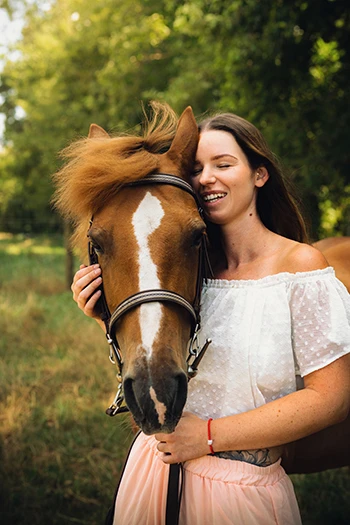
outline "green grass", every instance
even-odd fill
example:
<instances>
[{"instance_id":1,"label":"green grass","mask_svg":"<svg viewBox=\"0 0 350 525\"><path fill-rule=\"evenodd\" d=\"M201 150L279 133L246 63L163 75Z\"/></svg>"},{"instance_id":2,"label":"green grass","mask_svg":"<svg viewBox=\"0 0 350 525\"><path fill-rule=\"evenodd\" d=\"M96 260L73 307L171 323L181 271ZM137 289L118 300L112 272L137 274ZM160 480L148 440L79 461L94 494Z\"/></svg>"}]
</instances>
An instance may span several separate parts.
<instances>
[{"instance_id":1,"label":"green grass","mask_svg":"<svg viewBox=\"0 0 350 525\"><path fill-rule=\"evenodd\" d=\"M117 385L114 370L107 358L108 350L102 333L98 326L79 311L64 283L64 252L60 239L32 238L0 234L0 525L63 525L76 524L97 525L102 524L111 501L131 436L127 416L107 417L103 411L112 399ZM318 474L292 476L300 505L304 525L344 525L350 522L348 469L339 469Z\"/></svg>"},{"instance_id":2,"label":"green grass","mask_svg":"<svg viewBox=\"0 0 350 525\"><path fill-rule=\"evenodd\" d=\"M303 525L348 525L350 522L350 488L349 467L341 469L328 470L324 472L311 474L295 475L291 476L293 481L299 504L303 521Z\"/></svg>"},{"instance_id":3,"label":"green grass","mask_svg":"<svg viewBox=\"0 0 350 525\"><path fill-rule=\"evenodd\" d=\"M64 284L64 249L54 240L1 236L0 241L0 524L62 525L72 523L101 524L110 505L131 434L126 417L110 418L103 412L112 399L117 385L114 370L108 359L108 350L101 329L78 310Z\"/></svg>"}]
</instances>

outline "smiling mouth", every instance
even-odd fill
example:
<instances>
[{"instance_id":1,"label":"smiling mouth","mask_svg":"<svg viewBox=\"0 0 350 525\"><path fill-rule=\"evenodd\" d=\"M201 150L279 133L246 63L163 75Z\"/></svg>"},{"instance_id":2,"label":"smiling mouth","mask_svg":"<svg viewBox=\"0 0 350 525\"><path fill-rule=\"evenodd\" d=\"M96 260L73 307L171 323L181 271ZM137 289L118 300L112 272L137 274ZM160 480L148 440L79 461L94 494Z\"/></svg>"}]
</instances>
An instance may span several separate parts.
<instances>
[{"instance_id":1,"label":"smiling mouth","mask_svg":"<svg viewBox=\"0 0 350 525\"><path fill-rule=\"evenodd\" d=\"M207 203L212 203L217 201L221 199L227 195L226 193L214 193L212 194L202 195L202 200Z\"/></svg>"}]
</instances>

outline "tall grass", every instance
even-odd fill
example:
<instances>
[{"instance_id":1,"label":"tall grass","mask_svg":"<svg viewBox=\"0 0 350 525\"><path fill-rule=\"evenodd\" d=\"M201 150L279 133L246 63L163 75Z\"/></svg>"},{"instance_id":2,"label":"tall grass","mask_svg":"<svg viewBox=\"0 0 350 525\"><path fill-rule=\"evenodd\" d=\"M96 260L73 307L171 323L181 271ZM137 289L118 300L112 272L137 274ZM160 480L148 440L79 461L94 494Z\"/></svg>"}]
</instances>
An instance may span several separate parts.
<instances>
[{"instance_id":1,"label":"tall grass","mask_svg":"<svg viewBox=\"0 0 350 525\"><path fill-rule=\"evenodd\" d=\"M106 512L112 500L115 487L131 435L127 419L121 415L111 419L103 412L113 396L116 385L113 367L108 363L106 345L101 330L78 310L64 284L64 252L59 239L15 237L2 234L0 240L0 525L62 525L77 524L96 525L103 524ZM349 523L349 480L347 468L317 474L292 477L301 509L304 525L344 525Z\"/></svg>"},{"instance_id":2,"label":"tall grass","mask_svg":"<svg viewBox=\"0 0 350 525\"><path fill-rule=\"evenodd\" d=\"M112 398L116 384L113 368L108 361L108 351L101 330L78 310L71 297L71 293L64 288L64 250L55 242L45 239L31 239L18 236L12 238L2 235L0 239L0 487L0 524L5 525L25 524L38 525L60 525L72 523L102 524L107 510L112 501L115 486L131 434L126 417L111 419L103 411Z\"/></svg>"}]
</instances>

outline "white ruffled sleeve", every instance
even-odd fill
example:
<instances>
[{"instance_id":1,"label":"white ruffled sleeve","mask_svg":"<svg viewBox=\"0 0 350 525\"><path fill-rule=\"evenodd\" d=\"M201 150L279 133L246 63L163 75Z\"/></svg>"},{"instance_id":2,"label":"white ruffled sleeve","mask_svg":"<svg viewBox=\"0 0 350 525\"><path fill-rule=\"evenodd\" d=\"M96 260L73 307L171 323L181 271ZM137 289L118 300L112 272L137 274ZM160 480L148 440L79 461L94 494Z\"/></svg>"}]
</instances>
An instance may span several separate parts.
<instances>
[{"instance_id":1,"label":"white ruffled sleeve","mask_svg":"<svg viewBox=\"0 0 350 525\"><path fill-rule=\"evenodd\" d=\"M310 272L293 283L291 291L292 340L297 374L304 376L331 363L340 357L350 352L350 296L345 287L336 277L332 268Z\"/></svg>"}]
</instances>

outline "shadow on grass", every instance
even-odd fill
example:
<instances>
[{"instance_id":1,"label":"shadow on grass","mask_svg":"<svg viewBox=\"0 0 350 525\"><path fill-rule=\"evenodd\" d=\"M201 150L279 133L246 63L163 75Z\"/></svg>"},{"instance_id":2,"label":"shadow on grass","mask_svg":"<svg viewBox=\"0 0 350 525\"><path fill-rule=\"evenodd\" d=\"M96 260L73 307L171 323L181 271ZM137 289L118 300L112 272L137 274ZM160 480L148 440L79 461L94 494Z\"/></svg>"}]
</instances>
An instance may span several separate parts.
<instances>
[{"instance_id":1,"label":"shadow on grass","mask_svg":"<svg viewBox=\"0 0 350 525\"><path fill-rule=\"evenodd\" d=\"M105 414L96 412L82 414L77 418L66 418L64 424L59 424L56 429L39 406L32 414L31 422L13 435L4 438L2 444L2 458L0 474L1 496L1 525L11 525L29 523L33 525L64 525L68 523L102 524L112 501L119 474L130 438L130 429L125 421L110 421Z\"/></svg>"}]
</instances>

